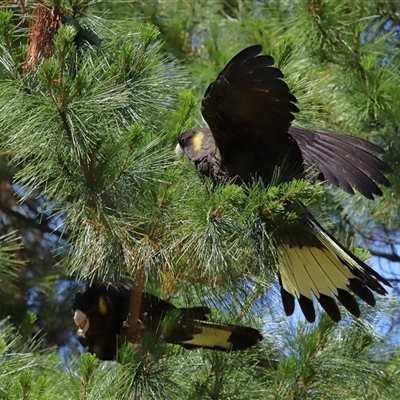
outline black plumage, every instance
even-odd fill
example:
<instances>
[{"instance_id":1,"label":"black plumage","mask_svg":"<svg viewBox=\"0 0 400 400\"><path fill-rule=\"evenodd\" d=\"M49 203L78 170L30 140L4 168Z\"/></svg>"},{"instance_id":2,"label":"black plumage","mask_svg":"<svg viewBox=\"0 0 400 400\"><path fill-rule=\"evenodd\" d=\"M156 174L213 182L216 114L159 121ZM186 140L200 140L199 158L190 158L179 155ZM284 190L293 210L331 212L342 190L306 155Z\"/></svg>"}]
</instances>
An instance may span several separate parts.
<instances>
[{"instance_id":1,"label":"black plumage","mask_svg":"<svg viewBox=\"0 0 400 400\"><path fill-rule=\"evenodd\" d=\"M382 192L377 183L388 187L391 185L383 174L392 172L391 168L373 154L378 154L383 153L382 149L375 145L362 139L334 132L323 131L296 127L291 127L288 132L295 140L301 151L305 167L317 167L320 173L319 178L337 186L349 194L354 194L354 189L367 198L373 199L375 195L382 196Z\"/></svg>"},{"instance_id":2,"label":"black plumage","mask_svg":"<svg viewBox=\"0 0 400 400\"><path fill-rule=\"evenodd\" d=\"M258 330L253 328L212 322L207 320L210 309L206 307L177 308L172 304L161 299L147 292L143 292L139 316L141 332L150 332L159 336L168 343L178 344L187 349L204 348L224 351L243 350L255 345L262 340L262 336ZM95 354L102 360L111 360L115 358L118 346L125 341L125 322L128 316L131 293L131 289L125 285L109 283L96 284L84 285L74 296L73 300L74 322L79 328L77 333L80 343L88 348L89 352ZM164 319L169 312L177 313L177 321L173 320L173 325L166 328L162 325Z\"/></svg>"},{"instance_id":3,"label":"black plumage","mask_svg":"<svg viewBox=\"0 0 400 400\"><path fill-rule=\"evenodd\" d=\"M202 113L210 128L194 128L179 135L178 139L177 152L183 152L200 172L217 181L228 177L238 184L249 184L256 179L261 179L268 186L279 167L279 181L288 181L295 178L321 179L337 186L349 194L357 192L370 199L383 194L378 185L391 186L384 174L392 172L391 168L377 157L383 150L376 145L362 139L333 132L291 126L297 109L295 98L284 81L282 72L273 65L274 61L271 56L258 54L263 50L259 44L245 49L235 56L208 87L202 102ZM354 255L323 229L308 211L304 209L297 225L277 229L273 238L277 243L280 259L279 270L282 300L286 314L291 315L294 311L296 297L307 320L315 321L315 313L312 300L314 295L335 322L341 318L335 299L342 303L353 315L360 316L359 306L349 291L354 293L370 305L376 304L372 291L383 295L387 293L382 284L390 286L389 282ZM305 208L298 203L300 209Z\"/></svg>"}]
</instances>

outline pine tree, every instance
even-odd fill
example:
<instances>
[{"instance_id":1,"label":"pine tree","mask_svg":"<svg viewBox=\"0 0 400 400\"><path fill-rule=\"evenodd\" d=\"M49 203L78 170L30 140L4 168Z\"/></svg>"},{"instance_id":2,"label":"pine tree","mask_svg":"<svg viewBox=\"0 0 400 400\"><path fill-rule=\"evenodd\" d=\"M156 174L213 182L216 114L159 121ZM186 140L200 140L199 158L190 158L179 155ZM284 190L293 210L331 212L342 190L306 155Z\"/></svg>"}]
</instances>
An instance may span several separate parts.
<instances>
[{"instance_id":1,"label":"pine tree","mask_svg":"<svg viewBox=\"0 0 400 400\"><path fill-rule=\"evenodd\" d=\"M27 339L37 323L29 314L15 329L5 321L0 327L0 398L57 398L276 399L305 399L396 398L399 388L397 347L374 333L372 327L392 314L391 302L385 298L374 310L363 308L363 319L357 322L348 317L338 326L322 316L314 326L280 318L276 312L270 313L267 306L277 307L273 290L269 290L276 264L273 244L268 241L268 221L289 225L297 216L284 210L281 198L299 200L323 213L327 226L346 243L372 246L376 238L396 240L398 173L391 177L393 186L380 201L368 202L357 196L350 198L330 187L328 198L322 189L301 181L265 189L255 184L246 194L235 185L213 186L173 154L177 134L200 121L199 106L195 101L232 55L247 45L261 42L265 53L273 54L279 67L283 69L302 110L298 123L350 133L368 138L388 149L386 159L396 170L399 153L396 147L399 62L397 55L397 8L389 2L357 2L302 1L294 2L210 1L137 1L129 3L103 2L97 9L111 8L118 22L113 23L94 16L91 2L77 1L29 2L21 22L16 9L0 11L1 63L0 130L5 172L10 174L24 204L30 204L61 234L49 245L66 258L45 286L40 279L39 292L49 293L48 283L68 281L68 275L81 280L124 280L142 290L144 285L155 293L184 306L207 303L215 309L213 317L221 321L264 326L265 343L244 353L189 352L146 336L140 349L129 345L120 350L119 364L101 364L92 355L86 355L57 371L55 357L38 351L42 338ZM9 283L6 265L0 258L0 278ZM60 293L61 284L52 293Z\"/></svg>"}]
</instances>

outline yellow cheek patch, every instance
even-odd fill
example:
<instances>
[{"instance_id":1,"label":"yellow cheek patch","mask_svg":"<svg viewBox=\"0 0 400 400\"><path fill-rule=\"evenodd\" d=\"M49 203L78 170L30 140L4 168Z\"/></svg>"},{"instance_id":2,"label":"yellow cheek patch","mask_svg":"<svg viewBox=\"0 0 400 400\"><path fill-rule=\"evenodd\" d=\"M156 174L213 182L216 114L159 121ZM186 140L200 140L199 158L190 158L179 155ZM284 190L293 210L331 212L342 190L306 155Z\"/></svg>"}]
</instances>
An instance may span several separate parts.
<instances>
[{"instance_id":1,"label":"yellow cheek patch","mask_svg":"<svg viewBox=\"0 0 400 400\"><path fill-rule=\"evenodd\" d=\"M202 145L204 137L204 133L201 131L197 131L195 135L194 134L192 142L193 144L193 148L195 152L197 152L201 150Z\"/></svg>"},{"instance_id":2,"label":"yellow cheek patch","mask_svg":"<svg viewBox=\"0 0 400 400\"><path fill-rule=\"evenodd\" d=\"M99 299L98 304L98 308L101 314L105 314L107 311L107 306L105 300L103 296L100 296Z\"/></svg>"}]
</instances>

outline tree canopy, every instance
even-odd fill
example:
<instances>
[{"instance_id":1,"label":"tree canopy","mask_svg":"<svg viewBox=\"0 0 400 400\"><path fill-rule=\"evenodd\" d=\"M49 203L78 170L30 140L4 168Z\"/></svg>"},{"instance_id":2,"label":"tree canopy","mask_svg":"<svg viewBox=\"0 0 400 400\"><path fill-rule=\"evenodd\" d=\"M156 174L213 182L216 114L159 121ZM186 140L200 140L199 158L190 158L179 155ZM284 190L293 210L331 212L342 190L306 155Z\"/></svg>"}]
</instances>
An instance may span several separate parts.
<instances>
[{"instance_id":1,"label":"tree canopy","mask_svg":"<svg viewBox=\"0 0 400 400\"><path fill-rule=\"evenodd\" d=\"M400 174L399 123L399 6L394 2L308 0L288 1L220 0L155 0L115 1L49 0L0 3L0 188L0 398L47 399L143 398L188 399L396 399L400 390L397 297L382 297L375 308L363 307L360 320L347 316L337 325L321 312L315 324L305 323L300 316L284 317L275 287L276 251L269 237L268 224L287 226L297 219L297 214L284 208L284 203L299 200L312 209L324 227L365 261L374 256L373 267L379 267L379 260L390 261L389 270L380 270L398 291L398 246ZM232 56L252 43L263 45L263 53L273 55L301 109L295 120L299 125L342 132L367 139L387 150L382 157L394 170L383 196L372 201L348 195L335 188L299 180L264 188L256 182L247 190L230 184L218 185L200 176L186 160L177 158L174 151L178 134L194 126L206 126L199 111L205 90ZM123 346L117 363L101 363L91 354L80 355L70 311L71 295L83 281L121 281L149 291L179 306L212 305L215 321L255 326L263 331L264 341L246 352L216 353L205 350L188 351L146 336L141 347Z\"/></svg>"}]
</instances>

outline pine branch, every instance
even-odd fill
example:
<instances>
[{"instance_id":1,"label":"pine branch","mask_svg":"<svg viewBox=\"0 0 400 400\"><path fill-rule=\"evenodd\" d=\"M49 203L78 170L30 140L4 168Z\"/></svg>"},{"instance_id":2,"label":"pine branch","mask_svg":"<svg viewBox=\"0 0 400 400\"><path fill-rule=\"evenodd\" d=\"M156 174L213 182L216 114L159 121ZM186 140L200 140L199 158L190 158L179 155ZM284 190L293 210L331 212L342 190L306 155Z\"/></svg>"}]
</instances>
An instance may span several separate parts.
<instances>
[{"instance_id":1,"label":"pine branch","mask_svg":"<svg viewBox=\"0 0 400 400\"><path fill-rule=\"evenodd\" d=\"M128 342L136 343L140 340L139 336L140 330L142 326L139 318L140 310L142 299L142 294L144 290L145 284L145 272L144 268L139 269L141 270L135 272L135 281L132 287L132 292L129 305L129 312L127 322L127 332Z\"/></svg>"},{"instance_id":2,"label":"pine branch","mask_svg":"<svg viewBox=\"0 0 400 400\"><path fill-rule=\"evenodd\" d=\"M400 256L396 253L395 252L389 253L376 250L372 248L369 248L368 251L374 256L381 257L393 262L400 262Z\"/></svg>"}]
</instances>

